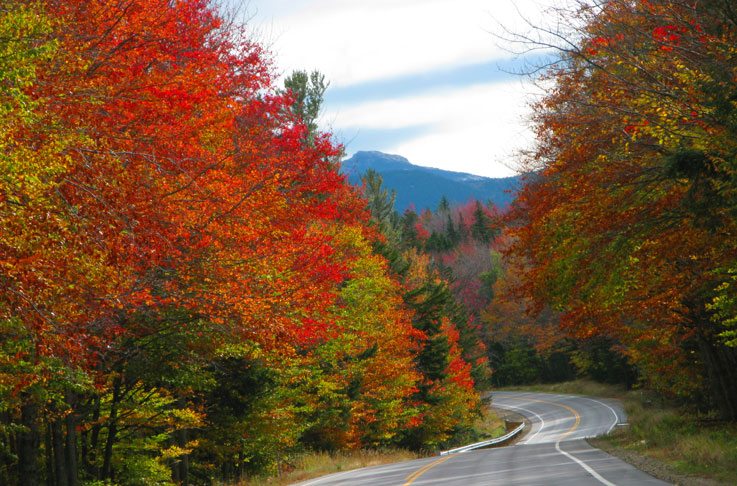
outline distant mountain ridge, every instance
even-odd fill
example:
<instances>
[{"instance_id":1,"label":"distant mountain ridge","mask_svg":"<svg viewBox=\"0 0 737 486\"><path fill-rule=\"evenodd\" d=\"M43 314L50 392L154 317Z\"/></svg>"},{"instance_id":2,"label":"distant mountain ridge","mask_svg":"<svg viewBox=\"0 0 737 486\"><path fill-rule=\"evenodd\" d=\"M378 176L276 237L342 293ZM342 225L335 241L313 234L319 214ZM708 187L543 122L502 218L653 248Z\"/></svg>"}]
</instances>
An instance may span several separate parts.
<instances>
[{"instance_id":1,"label":"distant mountain ridge","mask_svg":"<svg viewBox=\"0 0 737 486\"><path fill-rule=\"evenodd\" d=\"M373 151L359 151L342 163L341 172L347 175L350 183L361 185L361 177L368 169L372 169L382 175L386 187L396 190L395 210L401 212L412 206L419 212L426 208L435 209L444 194L452 204L461 204L473 198L485 203L488 199L499 207L504 207L512 201L520 184L520 176L501 178L490 178L466 173L450 171L414 165L402 156Z\"/></svg>"}]
</instances>

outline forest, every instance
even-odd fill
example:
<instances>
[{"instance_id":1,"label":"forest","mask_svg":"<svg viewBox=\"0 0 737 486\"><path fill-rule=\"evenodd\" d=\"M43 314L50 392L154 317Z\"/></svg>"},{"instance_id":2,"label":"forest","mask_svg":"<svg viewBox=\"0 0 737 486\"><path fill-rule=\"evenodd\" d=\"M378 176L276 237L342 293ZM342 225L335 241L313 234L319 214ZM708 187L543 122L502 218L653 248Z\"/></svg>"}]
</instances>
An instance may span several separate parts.
<instances>
[{"instance_id":1,"label":"forest","mask_svg":"<svg viewBox=\"0 0 737 486\"><path fill-rule=\"evenodd\" d=\"M556 48L560 56L541 76L547 94L534 106L535 147L525 157L525 183L512 206L501 208L480 200L453 207L444 198L435 210L395 212L393 194L374 171L356 188L338 173L344 148L315 123L326 81L319 73L294 72L281 86L269 53L231 12L210 0L2 0L0 10L0 483L26 486L231 484L252 475L279 472L298 452L397 447L428 452L475 438L472 425L488 402L483 397L491 387L566 380L578 376L648 388L730 421L737 419L737 202L737 15L730 1L609 0L563 12L562 28L525 41Z\"/></svg>"}]
</instances>

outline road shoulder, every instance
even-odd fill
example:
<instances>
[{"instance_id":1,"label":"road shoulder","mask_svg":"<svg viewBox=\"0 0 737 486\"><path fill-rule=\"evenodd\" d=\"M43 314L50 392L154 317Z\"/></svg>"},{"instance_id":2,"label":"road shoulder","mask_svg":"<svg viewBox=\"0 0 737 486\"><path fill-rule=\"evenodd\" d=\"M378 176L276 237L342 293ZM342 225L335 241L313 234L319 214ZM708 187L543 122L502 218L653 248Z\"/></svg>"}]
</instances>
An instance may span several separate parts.
<instances>
[{"instance_id":1,"label":"road shoulder","mask_svg":"<svg viewBox=\"0 0 737 486\"><path fill-rule=\"evenodd\" d=\"M666 464L656 459L642 455L634 451L614 446L605 439L601 438L586 439L591 446L600 449L609 454L616 457L629 464L654 477L678 486L729 486L729 484L713 480L695 477L679 473Z\"/></svg>"}]
</instances>

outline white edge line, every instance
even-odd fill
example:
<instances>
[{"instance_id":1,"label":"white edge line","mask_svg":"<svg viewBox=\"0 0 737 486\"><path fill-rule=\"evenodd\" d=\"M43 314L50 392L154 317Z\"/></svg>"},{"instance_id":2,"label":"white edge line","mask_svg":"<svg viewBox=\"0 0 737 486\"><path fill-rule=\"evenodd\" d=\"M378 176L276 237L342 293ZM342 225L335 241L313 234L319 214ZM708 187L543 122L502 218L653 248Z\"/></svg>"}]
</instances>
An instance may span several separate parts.
<instances>
[{"instance_id":1,"label":"white edge line","mask_svg":"<svg viewBox=\"0 0 737 486\"><path fill-rule=\"evenodd\" d=\"M558 440L555 445L556 450L565 456L579 464L579 465L589 473L596 479L603 484L607 486L618 486L615 484L610 482L597 473L596 471L584 462L565 451L560 448L560 440Z\"/></svg>"},{"instance_id":2,"label":"white edge line","mask_svg":"<svg viewBox=\"0 0 737 486\"><path fill-rule=\"evenodd\" d=\"M560 438L555 442L555 447L557 451L581 466L585 470L601 483L607 486L617 486L617 485L608 481L587 464L560 448ZM524 408L510 405L505 406L501 406L497 404L497 408L512 408L526 411L536 416L542 423L540 429L532 436L522 443L526 443L538 434L544 425L544 420L536 413ZM585 397L578 397L581 398L585 398L599 403L610 409L614 414L616 419L615 423L612 427L618 422L618 417L616 413L612 408L605 404L596 400Z\"/></svg>"},{"instance_id":3,"label":"white edge line","mask_svg":"<svg viewBox=\"0 0 737 486\"><path fill-rule=\"evenodd\" d=\"M607 433L608 435L614 429L619 422L619 416L615 410L610 406L605 403L595 399L587 397L580 397L598 403L604 406L610 410L614 416L615 419L613 423L608 430Z\"/></svg>"}]
</instances>

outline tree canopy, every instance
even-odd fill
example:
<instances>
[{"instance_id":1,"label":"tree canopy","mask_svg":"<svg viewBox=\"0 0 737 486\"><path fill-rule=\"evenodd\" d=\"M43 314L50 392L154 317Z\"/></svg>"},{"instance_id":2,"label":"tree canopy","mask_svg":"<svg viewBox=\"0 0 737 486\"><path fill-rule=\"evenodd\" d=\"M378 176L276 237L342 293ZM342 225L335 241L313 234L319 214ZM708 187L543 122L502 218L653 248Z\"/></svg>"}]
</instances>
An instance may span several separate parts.
<instances>
[{"instance_id":1,"label":"tree canopy","mask_svg":"<svg viewBox=\"0 0 737 486\"><path fill-rule=\"evenodd\" d=\"M283 468L288 456L302 450L404 444L420 450L450 439L473 418L479 398L449 331L447 358L449 381L437 386L453 410L418 401L418 387L424 383L418 357L427 335L413 324L416 315L404 299L408 289L376 248L384 239L358 189L348 185L334 163L343 149L315 125L326 83L320 73L295 73L280 90L268 55L244 27L209 0L23 0L0 2L0 337L0 483L28 486L93 484L210 484ZM433 433L409 435L430 423Z\"/></svg>"},{"instance_id":2,"label":"tree canopy","mask_svg":"<svg viewBox=\"0 0 737 486\"><path fill-rule=\"evenodd\" d=\"M667 393L707 398L706 403L731 418L737 417L737 396L734 391L737 356L723 334L734 324L732 279L737 255L735 244L735 107L733 101L737 78L735 67L735 16L729 1L698 2L665 0L607 1L592 6L585 2L562 16L569 33L558 61L544 78L553 86L535 107L537 149L528 161L532 174L518 199L512 253L524 261L527 269L518 291L532 298L537 310L547 305L562 313L562 326L573 336L605 336L619 343L646 381Z\"/></svg>"}]
</instances>

